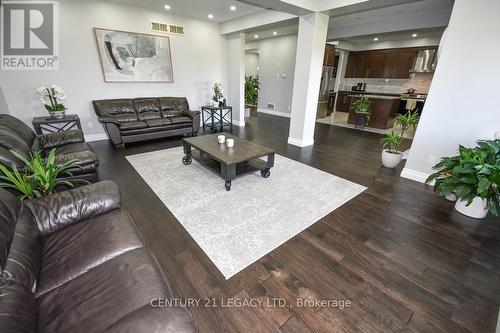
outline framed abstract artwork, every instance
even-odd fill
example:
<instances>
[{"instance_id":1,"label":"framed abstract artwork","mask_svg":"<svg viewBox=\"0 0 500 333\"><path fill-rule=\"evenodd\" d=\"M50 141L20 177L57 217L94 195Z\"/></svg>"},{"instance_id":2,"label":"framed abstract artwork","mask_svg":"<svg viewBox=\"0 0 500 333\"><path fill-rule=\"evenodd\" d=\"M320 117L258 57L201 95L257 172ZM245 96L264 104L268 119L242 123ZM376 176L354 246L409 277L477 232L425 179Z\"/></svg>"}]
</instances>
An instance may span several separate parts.
<instances>
[{"instance_id":1,"label":"framed abstract artwork","mask_svg":"<svg viewBox=\"0 0 500 333\"><path fill-rule=\"evenodd\" d=\"M171 55L170 41L169 37L122 31L94 28L100 58L105 82L165 82L170 83L174 82Z\"/></svg>"}]
</instances>

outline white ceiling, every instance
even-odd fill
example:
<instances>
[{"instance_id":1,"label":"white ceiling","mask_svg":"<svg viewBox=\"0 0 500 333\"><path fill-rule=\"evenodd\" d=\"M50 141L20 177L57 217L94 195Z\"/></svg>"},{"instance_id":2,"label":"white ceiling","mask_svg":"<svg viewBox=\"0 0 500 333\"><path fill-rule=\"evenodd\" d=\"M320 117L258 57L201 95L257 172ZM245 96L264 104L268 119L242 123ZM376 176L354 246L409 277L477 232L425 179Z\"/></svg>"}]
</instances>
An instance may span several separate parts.
<instances>
[{"instance_id":1,"label":"white ceiling","mask_svg":"<svg viewBox=\"0 0 500 333\"><path fill-rule=\"evenodd\" d=\"M209 21L222 22L234 19L261 11L264 9L233 0L108 0L108 1L134 5L143 7L155 10L167 12ZM229 6L236 6L236 11L231 11ZM166 5L170 5L171 9L167 11L164 7ZM208 17L208 14L215 15L211 21Z\"/></svg>"},{"instance_id":2,"label":"white ceiling","mask_svg":"<svg viewBox=\"0 0 500 333\"><path fill-rule=\"evenodd\" d=\"M346 41L356 44L367 44L374 43L373 38L377 37L379 42L403 41L404 40L416 40L424 38L433 39L440 39L444 31L444 28L435 28L431 29L420 29L414 30L393 32L380 34L368 35L362 36L343 39L339 39ZM415 32L418 36L416 38L412 37Z\"/></svg>"}]
</instances>

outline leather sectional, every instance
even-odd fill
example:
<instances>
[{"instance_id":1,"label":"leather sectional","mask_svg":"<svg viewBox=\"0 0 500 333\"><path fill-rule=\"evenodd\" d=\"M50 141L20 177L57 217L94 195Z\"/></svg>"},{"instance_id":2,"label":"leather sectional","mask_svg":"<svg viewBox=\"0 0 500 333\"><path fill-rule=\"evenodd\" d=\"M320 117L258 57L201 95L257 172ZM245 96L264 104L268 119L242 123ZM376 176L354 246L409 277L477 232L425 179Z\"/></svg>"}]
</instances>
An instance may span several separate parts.
<instances>
[{"instance_id":1,"label":"leather sectional","mask_svg":"<svg viewBox=\"0 0 500 333\"><path fill-rule=\"evenodd\" d=\"M74 333L83 332L167 332L176 333L197 332L188 309L174 307L152 307L151 300L156 298L167 299L172 298L172 292L154 256L147 250L135 225L128 213L121 208L119 189L113 182L105 181L48 196L40 199L21 202L6 191L0 190L0 333L23 332L70 332Z\"/></svg>"},{"instance_id":2,"label":"leather sectional","mask_svg":"<svg viewBox=\"0 0 500 333\"><path fill-rule=\"evenodd\" d=\"M103 126L107 134L113 145L118 146L124 146L124 144L181 135L197 135L200 127L200 111L190 111L187 99L183 97L160 97L155 98L116 99L104 100L97 100L93 101L93 106L99 121Z\"/></svg>"},{"instance_id":3,"label":"leather sectional","mask_svg":"<svg viewBox=\"0 0 500 333\"><path fill-rule=\"evenodd\" d=\"M84 179L90 182L98 181L98 158L92 149L85 141L82 131L78 130L73 130L55 133L40 135L36 135L34 131L20 120L10 115L4 114L0 114L0 163L10 168L13 162L21 171L23 168L23 163L12 154L9 150L15 150L21 153L25 156L29 156L33 151L40 151L43 158L51 149L56 148L56 159L58 163L63 163L69 160L74 159L79 160L79 168L70 171L74 177L80 179Z\"/></svg>"}]
</instances>

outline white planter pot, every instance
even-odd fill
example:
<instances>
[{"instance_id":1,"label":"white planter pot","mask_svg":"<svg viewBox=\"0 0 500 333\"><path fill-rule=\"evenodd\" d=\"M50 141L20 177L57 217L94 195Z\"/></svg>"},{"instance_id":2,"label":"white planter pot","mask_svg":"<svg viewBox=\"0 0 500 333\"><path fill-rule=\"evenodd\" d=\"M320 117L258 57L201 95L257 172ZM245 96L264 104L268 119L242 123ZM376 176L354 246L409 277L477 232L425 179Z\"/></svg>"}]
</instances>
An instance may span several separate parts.
<instances>
[{"instance_id":1,"label":"white planter pot","mask_svg":"<svg viewBox=\"0 0 500 333\"><path fill-rule=\"evenodd\" d=\"M382 162L385 167L390 168L394 168L399 165L402 159L403 154L401 152L395 153L391 153L386 149L385 148L382 152Z\"/></svg>"},{"instance_id":2,"label":"white planter pot","mask_svg":"<svg viewBox=\"0 0 500 333\"><path fill-rule=\"evenodd\" d=\"M250 116L250 112L251 112L250 108L245 108L245 118L249 118Z\"/></svg>"},{"instance_id":3,"label":"white planter pot","mask_svg":"<svg viewBox=\"0 0 500 333\"><path fill-rule=\"evenodd\" d=\"M487 200L477 197L473 199L472 203L468 207L466 201L458 200L456 201L455 208L458 212L462 214L472 218L481 219L485 218L488 212Z\"/></svg>"},{"instance_id":4,"label":"white planter pot","mask_svg":"<svg viewBox=\"0 0 500 333\"><path fill-rule=\"evenodd\" d=\"M455 201L457 201L457 195L454 193L452 193L445 196L445 198L446 200L454 202Z\"/></svg>"}]
</instances>

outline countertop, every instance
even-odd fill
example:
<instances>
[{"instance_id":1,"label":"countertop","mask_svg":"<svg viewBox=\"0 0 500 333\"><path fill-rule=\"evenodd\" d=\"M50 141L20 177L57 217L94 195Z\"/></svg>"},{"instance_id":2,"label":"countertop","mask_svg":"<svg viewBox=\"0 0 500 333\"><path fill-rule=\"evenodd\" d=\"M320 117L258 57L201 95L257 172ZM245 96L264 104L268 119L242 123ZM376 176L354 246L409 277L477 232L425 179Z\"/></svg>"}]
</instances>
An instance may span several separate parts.
<instances>
[{"instance_id":1,"label":"countertop","mask_svg":"<svg viewBox=\"0 0 500 333\"><path fill-rule=\"evenodd\" d=\"M349 97L363 98L364 97L376 99L381 99L396 100L400 99L400 96L383 95L379 95L375 94L366 93L364 94L357 94L349 95Z\"/></svg>"},{"instance_id":2,"label":"countertop","mask_svg":"<svg viewBox=\"0 0 500 333\"><path fill-rule=\"evenodd\" d=\"M374 92L364 91L365 92L353 91L345 90L341 90L340 93L345 93L353 95L370 95L385 96L389 96L400 97L401 94L393 93Z\"/></svg>"}]
</instances>

